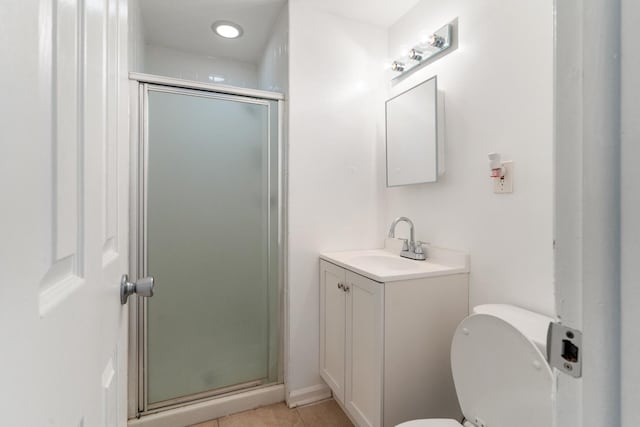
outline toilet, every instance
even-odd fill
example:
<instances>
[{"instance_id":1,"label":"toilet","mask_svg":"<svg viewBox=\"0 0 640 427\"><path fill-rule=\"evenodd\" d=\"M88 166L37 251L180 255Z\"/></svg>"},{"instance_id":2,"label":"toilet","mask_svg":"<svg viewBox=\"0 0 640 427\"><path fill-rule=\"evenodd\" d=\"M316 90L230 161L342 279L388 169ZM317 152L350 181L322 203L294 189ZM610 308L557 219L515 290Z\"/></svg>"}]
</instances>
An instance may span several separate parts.
<instances>
[{"instance_id":1,"label":"toilet","mask_svg":"<svg viewBox=\"0 0 640 427\"><path fill-rule=\"evenodd\" d=\"M510 305L490 304L475 307L471 316L462 321L455 332L451 349L452 370L456 391L465 420L461 423L451 419L423 419L404 422L396 427L552 427L552 372L546 360L546 341L547 331L551 318Z\"/></svg>"}]
</instances>

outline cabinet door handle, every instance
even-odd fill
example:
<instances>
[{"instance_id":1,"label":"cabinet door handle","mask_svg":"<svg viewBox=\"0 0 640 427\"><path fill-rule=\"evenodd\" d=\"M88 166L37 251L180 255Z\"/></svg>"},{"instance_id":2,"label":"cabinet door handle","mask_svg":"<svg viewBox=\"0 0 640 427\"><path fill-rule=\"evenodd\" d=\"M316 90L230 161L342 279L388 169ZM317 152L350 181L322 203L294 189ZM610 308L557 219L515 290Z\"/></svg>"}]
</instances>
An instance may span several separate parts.
<instances>
[{"instance_id":1,"label":"cabinet door handle","mask_svg":"<svg viewBox=\"0 0 640 427\"><path fill-rule=\"evenodd\" d=\"M343 290L348 293L349 291L350 293L350 287L345 285L343 285Z\"/></svg>"},{"instance_id":2,"label":"cabinet door handle","mask_svg":"<svg viewBox=\"0 0 640 427\"><path fill-rule=\"evenodd\" d=\"M344 286L343 284L339 282L337 285L338 289L343 289L344 291Z\"/></svg>"}]
</instances>

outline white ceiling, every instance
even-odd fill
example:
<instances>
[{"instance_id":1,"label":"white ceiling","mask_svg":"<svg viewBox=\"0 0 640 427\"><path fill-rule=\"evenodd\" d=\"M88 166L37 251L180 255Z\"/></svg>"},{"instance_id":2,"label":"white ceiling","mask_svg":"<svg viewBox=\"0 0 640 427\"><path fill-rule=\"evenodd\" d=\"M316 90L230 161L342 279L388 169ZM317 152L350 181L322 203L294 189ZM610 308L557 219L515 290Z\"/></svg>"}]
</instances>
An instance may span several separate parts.
<instances>
[{"instance_id":1,"label":"white ceiling","mask_svg":"<svg viewBox=\"0 0 640 427\"><path fill-rule=\"evenodd\" d=\"M229 58L257 64L261 58L264 47L277 17L286 0L140 0L146 43L207 55ZM316 7L327 12L384 27L389 27L421 0L306 0L316 3ZM211 23L219 20L232 21L242 26L244 30L243 36L237 39L224 39L211 32Z\"/></svg>"},{"instance_id":2,"label":"white ceiling","mask_svg":"<svg viewBox=\"0 0 640 427\"><path fill-rule=\"evenodd\" d=\"M421 0L315 0L318 6L329 12L352 19L361 21L388 28Z\"/></svg>"},{"instance_id":3,"label":"white ceiling","mask_svg":"<svg viewBox=\"0 0 640 427\"><path fill-rule=\"evenodd\" d=\"M261 60L262 53L276 19L286 0L139 0L141 8L146 43L158 45L201 54L228 58L257 64ZM244 35L237 39L225 39L214 34L210 25L217 20L233 21L243 27Z\"/></svg>"}]
</instances>

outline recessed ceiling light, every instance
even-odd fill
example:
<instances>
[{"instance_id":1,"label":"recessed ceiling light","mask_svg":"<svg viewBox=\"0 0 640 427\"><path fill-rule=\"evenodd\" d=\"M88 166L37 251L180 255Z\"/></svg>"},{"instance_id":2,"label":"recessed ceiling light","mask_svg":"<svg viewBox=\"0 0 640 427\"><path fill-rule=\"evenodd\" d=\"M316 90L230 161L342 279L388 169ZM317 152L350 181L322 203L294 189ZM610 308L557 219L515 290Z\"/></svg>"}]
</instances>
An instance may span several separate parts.
<instances>
[{"instance_id":1,"label":"recessed ceiling light","mask_svg":"<svg viewBox=\"0 0 640 427\"><path fill-rule=\"evenodd\" d=\"M225 38L232 39L240 37L243 33L243 29L239 25L229 21L216 21L211 25L212 30L218 35Z\"/></svg>"}]
</instances>

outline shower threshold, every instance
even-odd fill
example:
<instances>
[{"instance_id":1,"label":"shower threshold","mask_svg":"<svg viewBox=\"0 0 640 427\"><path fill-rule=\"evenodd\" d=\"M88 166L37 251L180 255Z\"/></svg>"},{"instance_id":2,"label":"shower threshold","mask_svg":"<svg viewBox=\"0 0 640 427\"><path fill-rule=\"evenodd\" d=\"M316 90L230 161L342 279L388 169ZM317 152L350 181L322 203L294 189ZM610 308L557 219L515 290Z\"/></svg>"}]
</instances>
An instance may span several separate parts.
<instances>
[{"instance_id":1,"label":"shower threshold","mask_svg":"<svg viewBox=\"0 0 640 427\"><path fill-rule=\"evenodd\" d=\"M204 397L200 394L189 396L189 402L174 403L169 406L165 404L170 401L162 402L166 405L140 414L139 417L128 421L128 427L174 427L178 425L191 425L226 416L231 414L250 410L262 406L278 403L285 400L285 384L270 384L254 386L250 388L246 388L249 382L244 384L233 386L234 390L229 390L228 386L223 393L219 388L218 393ZM239 389L240 385L246 387Z\"/></svg>"}]
</instances>

